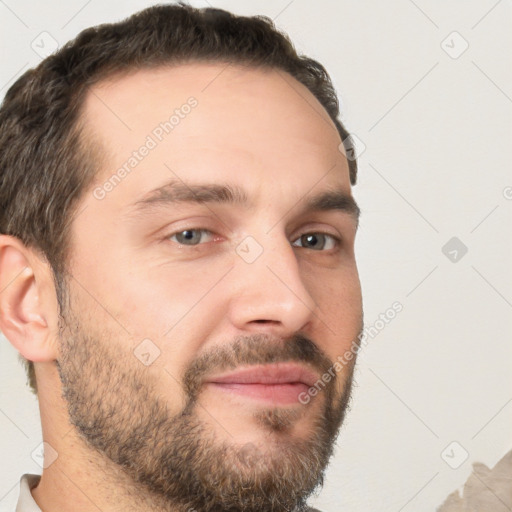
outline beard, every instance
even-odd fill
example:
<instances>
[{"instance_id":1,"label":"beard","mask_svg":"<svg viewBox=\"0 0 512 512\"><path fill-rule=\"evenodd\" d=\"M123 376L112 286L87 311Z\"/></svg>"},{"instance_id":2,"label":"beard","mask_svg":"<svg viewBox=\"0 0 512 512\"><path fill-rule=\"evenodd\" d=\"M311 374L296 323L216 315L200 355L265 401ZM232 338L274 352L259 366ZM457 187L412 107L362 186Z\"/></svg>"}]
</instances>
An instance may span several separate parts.
<instances>
[{"instance_id":1,"label":"beard","mask_svg":"<svg viewBox=\"0 0 512 512\"><path fill-rule=\"evenodd\" d=\"M283 340L262 334L238 337L232 343L215 347L193 359L179 381L185 399L183 409L174 413L169 410L169 401L158 388L159 379L135 358L132 352L113 342L110 333L97 334L68 308L62 311L59 325L60 351L57 366L70 421L84 444L98 456L100 473L129 498L135 510L144 506L151 510L193 512L261 512L303 510L308 497L323 483L325 469L332 455L334 443L349 404L355 359L325 384L323 390L307 404L291 409L267 405L254 408L254 429L262 429L266 434L264 446L254 443L237 444L219 433L197 413L205 411L213 421L219 423L199 400L205 377L214 373L244 365L294 361L308 365L322 375L334 366L332 362L308 337L298 334ZM291 435L298 418L310 414L306 436ZM343 385L339 382L340 374L344 375Z\"/></svg>"}]
</instances>

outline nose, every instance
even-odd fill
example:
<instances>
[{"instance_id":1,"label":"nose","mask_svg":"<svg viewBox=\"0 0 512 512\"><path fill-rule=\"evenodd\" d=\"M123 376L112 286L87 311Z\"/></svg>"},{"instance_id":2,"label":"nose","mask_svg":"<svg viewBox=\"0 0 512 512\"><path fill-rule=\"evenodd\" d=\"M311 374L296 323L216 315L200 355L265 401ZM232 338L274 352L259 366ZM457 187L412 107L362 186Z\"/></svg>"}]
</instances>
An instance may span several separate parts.
<instances>
[{"instance_id":1,"label":"nose","mask_svg":"<svg viewBox=\"0 0 512 512\"><path fill-rule=\"evenodd\" d=\"M231 298L229 313L231 322L238 330L254 332L265 332L284 337L303 329L315 315L316 304L306 287L294 249L285 236L275 236L263 235L264 243L260 243L252 237L247 237L236 249L235 267L230 273L230 294Z\"/></svg>"}]
</instances>

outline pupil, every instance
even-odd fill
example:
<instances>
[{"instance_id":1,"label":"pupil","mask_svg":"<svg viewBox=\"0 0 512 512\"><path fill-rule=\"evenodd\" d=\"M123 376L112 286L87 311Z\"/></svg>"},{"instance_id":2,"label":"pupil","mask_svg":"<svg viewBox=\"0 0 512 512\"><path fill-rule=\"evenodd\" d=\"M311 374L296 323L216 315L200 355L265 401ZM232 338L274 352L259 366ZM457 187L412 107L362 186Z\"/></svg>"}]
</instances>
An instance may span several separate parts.
<instances>
[{"instance_id":1,"label":"pupil","mask_svg":"<svg viewBox=\"0 0 512 512\"><path fill-rule=\"evenodd\" d=\"M177 237L178 241L181 241L181 243L189 242L195 242L192 244L186 244L189 245L196 245L200 239L201 237L201 233L196 230L184 230L178 234Z\"/></svg>"},{"instance_id":2,"label":"pupil","mask_svg":"<svg viewBox=\"0 0 512 512\"><path fill-rule=\"evenodd\" d=\"M325 248L325 235L321 234L308 234L303 236L302 240L303 245L306 245L316 250L321 250Z\"/></svg>"},{"instance_id":3,"label":"pupil","mask_svg":"<svg viewBox=\"0 0 512 512\"><path fill-rule=\"evenodd\" d=\"M317 243L317 239L316 235L310 234L305 236L308 244L313 244Z\"/></svg>"}]
</instances>

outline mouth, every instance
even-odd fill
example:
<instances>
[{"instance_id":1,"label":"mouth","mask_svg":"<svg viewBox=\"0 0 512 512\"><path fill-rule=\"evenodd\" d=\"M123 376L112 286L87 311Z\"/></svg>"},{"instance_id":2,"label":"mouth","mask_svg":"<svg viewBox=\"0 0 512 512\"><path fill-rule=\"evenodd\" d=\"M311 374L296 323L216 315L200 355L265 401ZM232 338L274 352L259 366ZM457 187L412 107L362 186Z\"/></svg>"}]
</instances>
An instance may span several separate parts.
<instances>
[{"instance_id":1,"label":"mouth","mask_svg":"<svg viewBox=\"0 0 512 512\"><path fill-rule=\"evenodd\" d=\"M319 378L316 373L304 366L294 363L278 363L276 364L247 366L232 372L217 375L209 378L206 383L211 389L241 397L282 405L291 404L299 404L299 395L309 389Z\"/></svg>"}]
</instances>

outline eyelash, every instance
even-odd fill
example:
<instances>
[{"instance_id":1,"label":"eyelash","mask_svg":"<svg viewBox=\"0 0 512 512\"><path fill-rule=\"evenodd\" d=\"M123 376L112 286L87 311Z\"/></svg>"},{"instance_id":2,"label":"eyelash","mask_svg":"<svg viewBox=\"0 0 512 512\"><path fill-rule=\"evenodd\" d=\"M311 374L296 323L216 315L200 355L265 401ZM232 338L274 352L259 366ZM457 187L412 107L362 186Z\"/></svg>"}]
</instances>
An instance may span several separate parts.
<instances>
[{"instance_id":1,"label":"eyelash","mask_svg":"<svg viewBox=\"0 0 512 512\"><path fill-rule=\"evenodd\" d=\"M307 232L302 234L297 238L294 241L298 240L305 236L312 235L320 235L330 237L334 242L334 246L330 249L310 249L316 252L326 252L338 249L342 242L340 238L335 236L330 233L323 232L319 231L317 232L313 231L311 232ZM182 247L189 247L193 248L205 244L201 243L193 244L189 245L180 243L180 242L171 240L171 238L175 236L183 233L187 231L206 233L213 235L215 234L211 231L203 228L188 228L172 233L164 238L164 240L168 240L177 244ZM301 246L294 246L301 248L308 248Z\"/></svg>"}]
</instances>

